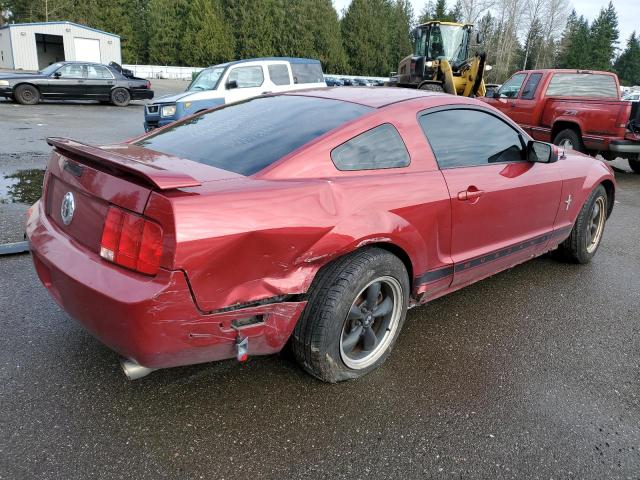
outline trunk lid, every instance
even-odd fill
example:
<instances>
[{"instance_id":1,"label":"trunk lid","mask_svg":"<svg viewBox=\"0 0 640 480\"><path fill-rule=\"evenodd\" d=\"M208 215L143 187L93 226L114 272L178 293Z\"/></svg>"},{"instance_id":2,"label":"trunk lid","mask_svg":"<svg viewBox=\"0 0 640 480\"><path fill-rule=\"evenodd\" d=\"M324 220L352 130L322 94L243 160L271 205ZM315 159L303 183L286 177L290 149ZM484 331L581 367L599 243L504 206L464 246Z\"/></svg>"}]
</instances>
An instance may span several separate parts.
<instances>
[{"instance_id":1,"label":"trunk lid","mask_svg":"<svg viewBox=\"0 0 640 480\"><path fill-rule=\"evenodd\" d=\"M70 237L91 251L98 253L106 215L110 204L142 215L152 191L176 191L180 189L192 189L206 182L235 178L240 175L153 151L135 145L123 144L97 147L67 139L50 138L46 141L55 148L48 165L43 196L45 211L50 220ZM195 194L192 190L184 194Z\"/></svg>"}]
</instances>

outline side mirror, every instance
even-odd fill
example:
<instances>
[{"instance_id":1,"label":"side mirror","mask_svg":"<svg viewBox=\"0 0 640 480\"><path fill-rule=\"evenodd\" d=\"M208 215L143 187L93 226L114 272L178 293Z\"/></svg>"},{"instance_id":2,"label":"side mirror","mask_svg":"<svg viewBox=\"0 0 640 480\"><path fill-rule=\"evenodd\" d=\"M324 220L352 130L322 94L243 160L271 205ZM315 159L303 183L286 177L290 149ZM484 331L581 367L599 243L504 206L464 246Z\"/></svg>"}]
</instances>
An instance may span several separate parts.
<instances>
[{"instance_id":1,"label":"side mirror","mask_svg":"<svg viewBox=\"0 0 640 480\"><path fill-rule=\"evenodd\" d=\"M238 88L238 85L236 80L228 80L226 84L226 89L229 90Z\"/></svg>"},{"instance_id":2,"label":"side mirror","mask_svg":"<svg viewBox=\"0 0 640 480\"><path fill-rule=\"evenodd\" d=\"M55 71L57 72L54 72L52 76L57 79L61 77L61 73L59 71Z\"/></svg>"},{"instance_id":3,"label":"side mirror","mask_svg":"<svg viewBox=\"0 0 640 480\"><path fill-rule=\"evenodd\" d=\"M556 146L548 143L536 141L529 141L527 145L527 158L529 162L544 163L555 163L558 159L558 151Z\"/></svg>"},{"instance_id":4,"label":"side mirror","mask_svg":"<svg viewBox=\"0 0 640 480\"><path fill-rule=\"evenodd\" d=\"M500 91L499 89L495 89L493 92L492 97L496 99L500 98Z\"/></svg>"}]
</instances>

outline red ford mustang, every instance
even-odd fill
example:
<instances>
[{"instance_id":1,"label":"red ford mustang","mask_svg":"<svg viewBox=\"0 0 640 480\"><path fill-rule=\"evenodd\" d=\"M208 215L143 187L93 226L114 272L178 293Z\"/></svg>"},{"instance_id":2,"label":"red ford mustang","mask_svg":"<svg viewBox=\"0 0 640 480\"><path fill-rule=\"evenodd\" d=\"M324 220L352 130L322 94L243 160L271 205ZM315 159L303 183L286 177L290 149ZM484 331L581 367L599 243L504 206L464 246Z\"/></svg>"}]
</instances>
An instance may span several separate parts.
<instances>
[{"instance_id":1,"label":"red ford mustang","mask_svg":"<svg viewBox=\"0 0 640 480\"><path fill-rule=\"evenodd\" d=\"M32 208L26 226L38 276L58 303L96 337L123 356L125 372L133 379L154 369L278 352L289 342L303 368L320 379L333 382L361 376L380 365L391 352L409 309L551 250L572 261L586 263L595 255L614 202L615 183L611 170L600 161L535 141L499 111L476 100L405 89L335 88L262 97L199 114L124 144L95 147L67 139L49 138L54 150L47 169L42 199Z\"/></svg>"}]
</instances>

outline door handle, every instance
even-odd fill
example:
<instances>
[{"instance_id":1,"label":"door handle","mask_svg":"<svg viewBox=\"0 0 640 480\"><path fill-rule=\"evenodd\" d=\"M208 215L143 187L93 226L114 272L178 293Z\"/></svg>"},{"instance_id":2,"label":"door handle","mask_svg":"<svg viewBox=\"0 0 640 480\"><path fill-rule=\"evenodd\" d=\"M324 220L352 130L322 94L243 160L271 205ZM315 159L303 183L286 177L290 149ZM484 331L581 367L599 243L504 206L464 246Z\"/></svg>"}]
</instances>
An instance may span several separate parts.
<instances>
[{"instance_id":1,"label":"door handle","mask_svg":"<svg viewBox=\"0 0 640 480\"><path fill-rule=\"evenodd\" d=\"M480 190L479 191L476 187L470 186L467 190L459 192L458 195L458 200L463 201L472 200L476 199L480 197L484 194L484 191Z\"/></svg>"},{"instance_id":2,"label":"door handle","mask_svg":"<svg viewBox=\"0 0 640 480\"><path fill-rule=\"evenodd\" d=\"M263 95L270 94L273 92L271 91L265 91L261 93Z\"/></svg>"}]
</instances>

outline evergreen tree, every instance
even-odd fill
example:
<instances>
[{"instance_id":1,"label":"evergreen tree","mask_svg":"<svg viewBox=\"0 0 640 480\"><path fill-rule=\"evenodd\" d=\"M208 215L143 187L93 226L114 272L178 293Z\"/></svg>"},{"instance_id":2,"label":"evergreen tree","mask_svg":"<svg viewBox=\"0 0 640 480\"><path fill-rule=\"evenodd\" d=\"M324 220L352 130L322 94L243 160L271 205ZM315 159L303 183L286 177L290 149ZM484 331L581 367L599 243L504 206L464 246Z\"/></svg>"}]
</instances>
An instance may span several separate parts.
<instances>
[{"instance_id":1,"label":"evergreen tree","mask_svg":"<svg viewBox=\"0 0 640 480\"><path fill-rule=\"evenodd\" d=\"M590 31L588 21L582 16L578 17L573 10L568 19L567 25L560 42L560 50L556 62L557 68L588 68L591 62L590 41Z\"/></svg>"},{"instance_id":2,"label":"evergreen tree","mask_svg":"<svg viewBox=\"0 0 640 480\"><path fill-rule=\"evenodd\" d=\"M619 35L617 14L611 0L607 8L602 8L599 15L591 25L589 47L590 45L590 62L587 68L598 70L611 70Z\"/></svg>"},{"instance_id":3,"label":"evergreen tree","mask_svg":"<svg viewBox=\"0 0 640 480\"><path fill-rule=\"evenodd\" d=\"M222 9L217 0L193 0L190 6L190 10L185 22L184 39L181 45L181 58L184 64L191 66L207 66L225 62L233 59L235 53L234 40L229 28L222 18Z\"/></svg>"},{"instance_id":4,"label":"evergreen tree","mask_svg":"<svg viewBox=\"0 0 640 480\"><path fill-rule=\"evenodd\" d=\"M312 49L296 54L319 59L325 71L338 73L346 71L347 65L347 57L342 42L339 18L331 0L300 0L304 7L298 20L300 24L304 24L306 29L312 40Z\"/></svg>"},{"instance_id":5,"label":"evergreen tree","mask_svg":"<svg viewBox=\"0 0 640 480\"><path fill-rule=\"evenodd\" d=\"M616 61L614 67L614 69L623 84L629 86L633 86L640 85L640 39L637 38L635 30L628 40L626 48Z\"/></svg>"},{"instance_id":6,"label":"evergreen tree","mask_svg":"<svg viewBox=\"0 0 640 480\"><path fill-rule=\"evenodd\" d=\"M149 0L149 15L148 28L149 50L149 61L154 64L163 65L183 65L184 63L180 57L181 47L184 31L185 20L188 14L189 0Z\"/></svg>"},{"instance_id":7,"label":"evergreen tree","mask_svg":"<svg viewBox=\"0 0 640 480\"><path fill-rule=\"evenodd\" d=\"M455 3L452 9L448 9L447 6L446 0L436 0L435 3L431 0L424 5L419 17L419 23L421 24L426 22L435 20L453 22L459 22L462 18L462 2L459 0Z\"/></svg>"},{"instance_id":8,"label":"evergreen tree","mask_svg":"<svg viewBox=\"0 0 640 480\"><path fill-rule=\"evenodd\" d=\"M341 23L343 42L349 59L350 73L360 75L386 75L397 67L391 59L389 39L390 26L389 20L392 16L392 3L388 0L353 0L345 12Z\"/></svg>"},{"instance_id":9,"label":"evergreen tree","mask_svg":"<svg viewBox=\"0 0 640 480\"><path fill-rule=\"evenodd\" d=\"M396 0L392 7L392 16L390 19L390 35L389 39L390 45L390 63L394 66L391 70L397 70L400 60L408 55L413 51L411 33L414 15L412 6L410 0Z\"/></svg>"},{"instance_id":10,"label":"evergreen tree","mask_svg":"<svg viewBox=\"0 0 640 480\"><path fill-rule=\"evenodd\" d=\"M282 8L283 4L277 0L224 0L224 7L225 15L230 23L235 36L236 58L246 58L267 56L279 54L280 50L279 40L282 36L279 32L283 27L286 11Z\"/></svg>"}]
</instances>

